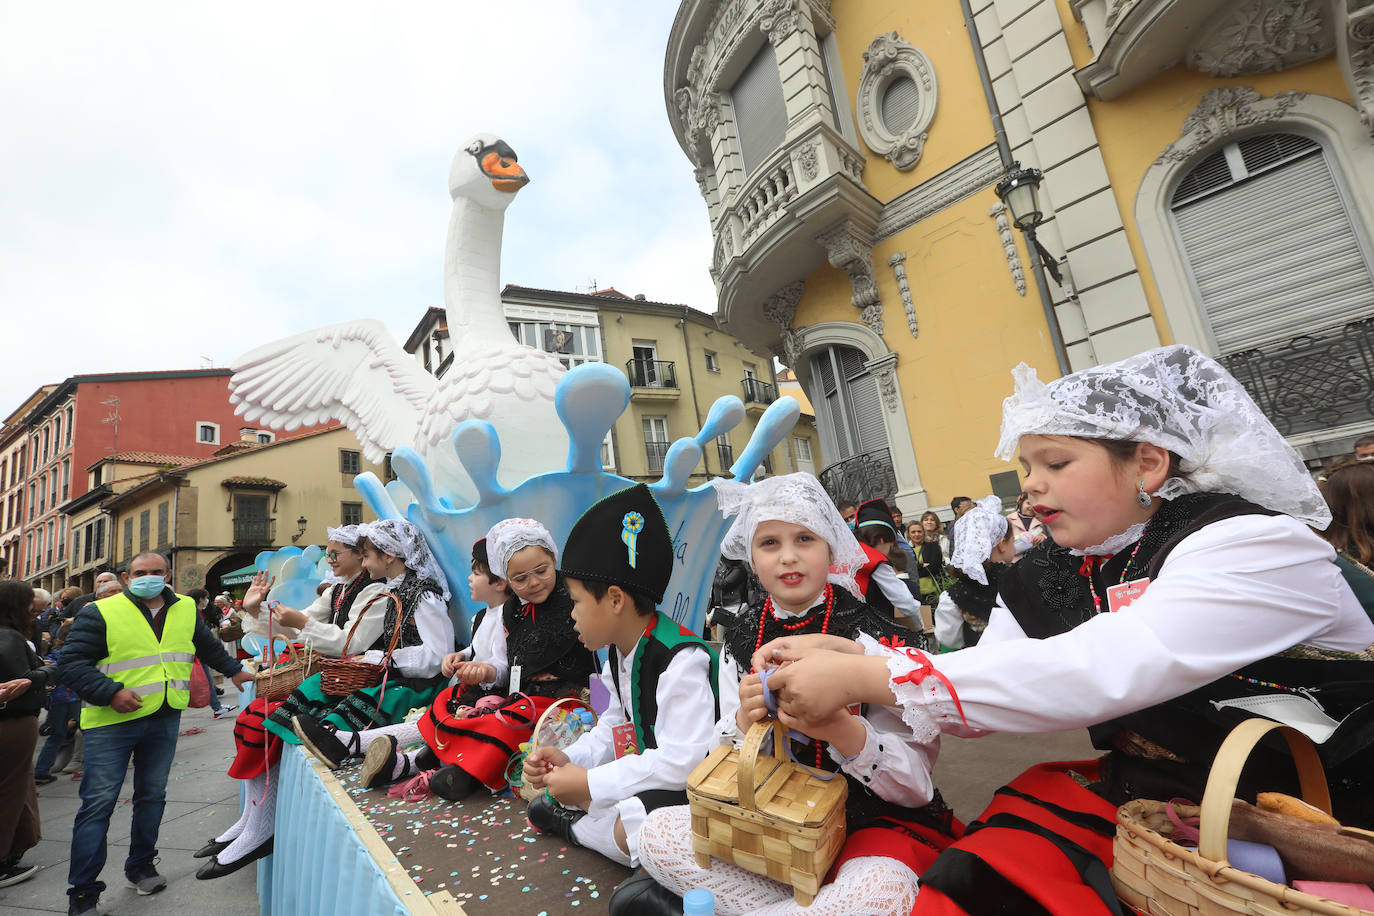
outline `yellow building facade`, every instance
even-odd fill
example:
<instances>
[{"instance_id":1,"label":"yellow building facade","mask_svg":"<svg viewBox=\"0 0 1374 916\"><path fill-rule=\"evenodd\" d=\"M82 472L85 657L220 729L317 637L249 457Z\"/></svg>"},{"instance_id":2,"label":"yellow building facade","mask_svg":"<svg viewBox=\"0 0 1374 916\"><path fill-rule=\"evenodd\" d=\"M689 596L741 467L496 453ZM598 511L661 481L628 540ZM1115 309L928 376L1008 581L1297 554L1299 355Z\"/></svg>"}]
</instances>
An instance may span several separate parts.
<instances>
[{"instance_id":1,"label":"yellow building facade","mask_svg":"<svg viewBox=\"0 0 1374 916\"><path fill-rule=\"evenodd\" d=\"M819 474L836 499L888 495L909 516L959 495L1014 494L1020 485L1013 467L992 458L1011 367L1024 360L1045 379L1166 343L1187 342L1220 357L1306 457L1319 463L1374 426L1374 270L1374 142L1374 3L1330 4L1316 0L991 0L893 5L850 0L686 0L672 25L665 62L665 99L674 130L696 173L716 241L711 265L720 323L756 351L772 353L791 369L814 403L826 462ZM1027 245L995 187L1017 165L1041 170L1038 236L1060 278ZM1335 372L1346 388L1322 385Z\"/></svg>"},{"instance_id":2,"label":"yellow building facade","mask_svg":"<svg viewBox=\"0 0 1374 916\"><path fill-rule=\"evenodd\" d=\"M215 457L175 467L160 468L128 488L107 496L98 506L109 524L108 568L121 570L142 550L157 550L171 557L175 589L179 591L199 587L222 590L221 578L252 563L257 553L293 544L304 546L325 544L327 527L376 519L352 483L356 474L370 471L385 480L386 468L366 460L354 435L345 428L332 428L270 443L247 441L225 448Z\"/></svg>"}]
</instances>

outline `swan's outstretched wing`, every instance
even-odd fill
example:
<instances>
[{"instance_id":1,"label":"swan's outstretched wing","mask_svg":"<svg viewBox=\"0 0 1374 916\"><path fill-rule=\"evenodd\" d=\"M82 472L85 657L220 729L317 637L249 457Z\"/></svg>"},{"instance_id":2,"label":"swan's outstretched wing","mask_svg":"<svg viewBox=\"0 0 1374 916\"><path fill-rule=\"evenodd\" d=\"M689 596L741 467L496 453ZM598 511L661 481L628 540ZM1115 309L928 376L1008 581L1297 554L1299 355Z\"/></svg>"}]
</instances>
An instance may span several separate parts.
<instances>
[{"instance_id":1,"label":"swan's outstretched wing","mask_svg":"<svg viewBox=\"0 0 1374 916\"><path fill-rule=\"evenodd\" d=\"M435 388L435 379L398 345L380 322L367 318L322 327L270 343L244 354L233 363L229 399L246 421L288 430L338 417L357 437L369 461L380 462L389 449L414 443L420 418Z\"/></svg>"},{"instance_id":2,"label":"swan's outstretched wing","mask_svg":"<svg viewBox=\"0 0 1374 916\"><path fill-rule=\"evenodd\" d=\"M459 423L473 418L497 422L501 414L546 408L549 422L557 423L553 408L555 388L566 371L558 357L513 341L497 345L475 344L470 341L459 343L452 366L439 383L433 411L422 420L420 436L433 445L450 434Z\"/></svg>"}]
</instances>

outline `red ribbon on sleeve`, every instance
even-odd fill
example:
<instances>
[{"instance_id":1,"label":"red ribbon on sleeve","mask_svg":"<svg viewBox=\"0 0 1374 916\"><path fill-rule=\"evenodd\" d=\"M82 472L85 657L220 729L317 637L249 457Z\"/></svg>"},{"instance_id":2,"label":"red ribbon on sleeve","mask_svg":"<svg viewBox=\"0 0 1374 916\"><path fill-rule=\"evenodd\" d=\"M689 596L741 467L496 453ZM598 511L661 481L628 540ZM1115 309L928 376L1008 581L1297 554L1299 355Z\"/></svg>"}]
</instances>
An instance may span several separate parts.
<instances>
[{"instance_id":1,"label":"red ribbon on sleeve","mask_svg":"<svg viewBox=\"0 0 1374 916\"><path fill-rule=\"evenodd\" d=\"M970 727L964 714L960 700L952 684L946 676L934 666L926 654L915 648L904 648L904 652L910 660L916 664L916 668L906 674L892 677L892 684L907 683L919 686L929 675L934 675L946 688L954 702L963 723L966 727Z\"/></svg>"}]
</instances>

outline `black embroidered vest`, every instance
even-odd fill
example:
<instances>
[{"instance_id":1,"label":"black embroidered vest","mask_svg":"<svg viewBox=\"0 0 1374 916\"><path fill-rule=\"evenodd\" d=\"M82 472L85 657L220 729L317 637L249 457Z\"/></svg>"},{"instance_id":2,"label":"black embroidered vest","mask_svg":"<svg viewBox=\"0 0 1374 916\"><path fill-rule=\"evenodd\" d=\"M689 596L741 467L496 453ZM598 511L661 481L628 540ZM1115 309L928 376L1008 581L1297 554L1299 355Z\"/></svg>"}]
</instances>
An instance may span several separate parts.
<instances>
[{"instance_id":1,"label":"black embroidered vest","mask_svg":"<svg viewBox=\"0 0 1374 916\"><path fill-rule=\"evenodd\" d=\"M1337 721L1374 699L1374 661L1293 658L1284 654L1257 661L1196 690L1148 708L1088 727L1093 746L1110 752L1103 761L1101 795L1116 804L1134 798L1168 799L1176 796L1200 800L1213 757L1227 733L1247 715L1234 709L1218 710L1212 702L1282 692L1301 692L1316 698ZM1096 614L1086 577L1080 571L1084 560L1049 539L1027 552L1001 579L1001 598L1030 638L1046 638L1071 630ZM1093 574L1097 592L1105 601L1106 589L1115 582L1157 577L1167 557L1184 538L1215 522L1240 515L1278 515L1230 494L1192 494L1164 502L1146 528L1138 550L1127 550L1101 564ZM1338 817L1367 824L1374 814L1365 772L1374 772L1374 709L1362 710L1319 750L1330 779ZM1242 780L1242 796L1252 797L1255 791L1273 790L1298 793L1293 768L1280 739L1262 744L1252 756ZM1142 757L1136 735L1155 746ZM1282 684L1282 691L1266 684Z\"/></svg>"},{"instance_id":2,"label":"black embroidered vest","mask_svg":"<svg viewBox=\"0 0 1374 916\"><path fill-rule=\"evenodd\" d=\"M508 660L512 669L521 667L521 690L528 694L546 696L567 696L576 694L588 686L590 676L596 671L596 658L578 639L571 617L572 601L561 574L546 601L527 610L518 597L510 598L502 608L502 620L506 630Z\"/></svg>"},{"instance_id":3,"label":"black embroidered vest","mask_svg":"<svg viewBox=\"0 0 1374 916\"><path fill-rule=\"evenodd\" d=\"M843 773L849 785L846 805L847 831L851 834L882 819L920 823L949 833L952 813L937 790L931 802L919 808L901 806L884 800L868 788L866 779ZM811 609L807 618L764 619L761 644L759 639L760 621L765 615L761 604L742 612L726 636L724 649L742 675L750 671L750 661L757 646L780 637L821 632L825 615L823 603ZM834 586L834 599L829 626L824 632L851 639L861 634L929 651L926 638L896 622L890 614L884 615L852 595L846 588ZM804 745L793 741L792 752L801 762L831 772L839 771L839 765L825 752L817 756L814 744ZM796 624L805 619L806 624L795 629L786 629L783 624Z\"/></svg>"},{"instance_id":4,"label":"black embroidered vest","mask_svg":"<svg viewBox=\"0 0 1374 916\"><path fill-rule=\"evenodd\" d=\"M424 641L415 622L415 612L420 599L426 594L442 595L438 585L430 579L421 580L415 573L408 570L393 593L400 599L400 604L384 593L377 596L376 600L386 602L387 607L382 632L370 648L385 652L389 648L399 622L400 634L396 642L396 649L419 645Z\"/></svg>"},{"instance_id":5,"label":"black embroidered vest","mask_svg":"<svg viewBox=\"0 0 1374 916\"><path fill-rule=\"evenodd\" d=\"M372 583L378 581L369 577L366 571L360 571L351 582L343 582L337 583L331 588L328 599L331 603L332 608L330 621L332 625L347 631L351 610L356 599L363 589ZM342 590L342 598L336 606L334 602L340 598L340 590Z\"/></svg>"}]
</instances>

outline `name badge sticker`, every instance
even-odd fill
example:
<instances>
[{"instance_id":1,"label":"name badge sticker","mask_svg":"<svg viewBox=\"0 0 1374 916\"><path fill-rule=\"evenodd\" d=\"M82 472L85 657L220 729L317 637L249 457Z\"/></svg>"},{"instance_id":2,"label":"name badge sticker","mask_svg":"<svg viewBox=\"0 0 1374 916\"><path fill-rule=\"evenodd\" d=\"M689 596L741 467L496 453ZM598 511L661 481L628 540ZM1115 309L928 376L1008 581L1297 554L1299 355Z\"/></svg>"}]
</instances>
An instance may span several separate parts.
<instances>
[{"instance_id":1,"label":"name badge sticker","mask_svg":"<svg viewBox=\"0 0 1374 916\"><path fill-rule=\"evenodd\" d=\"M509 682L508 693L513 694L520 692L522 668L519 664L511 667L509 674Z\"/></svg>"},{"instance_id":2,"label":"name badge sticker","mask_svg":"<svg viewBox=\"0 0 1374 916\"><path fill-rule=\"evenodd\" d=\"M1112 586L1107 589L1108 606L1109 612L1116 612L1130 605L1147 591L1151 581L1148 577Z\"/></svg>"},{"instance_id":3,"label":"name badge sticker","mask_svg":"<svg viewBox=\"0 0 1374 916\"><path fill-rule=\"evenodd\" d=\"M637 744L634 723L626 722L612 727L613 746L616 759L632 754L638 754L640 750Z\"/></svg>"}]
</instances>

